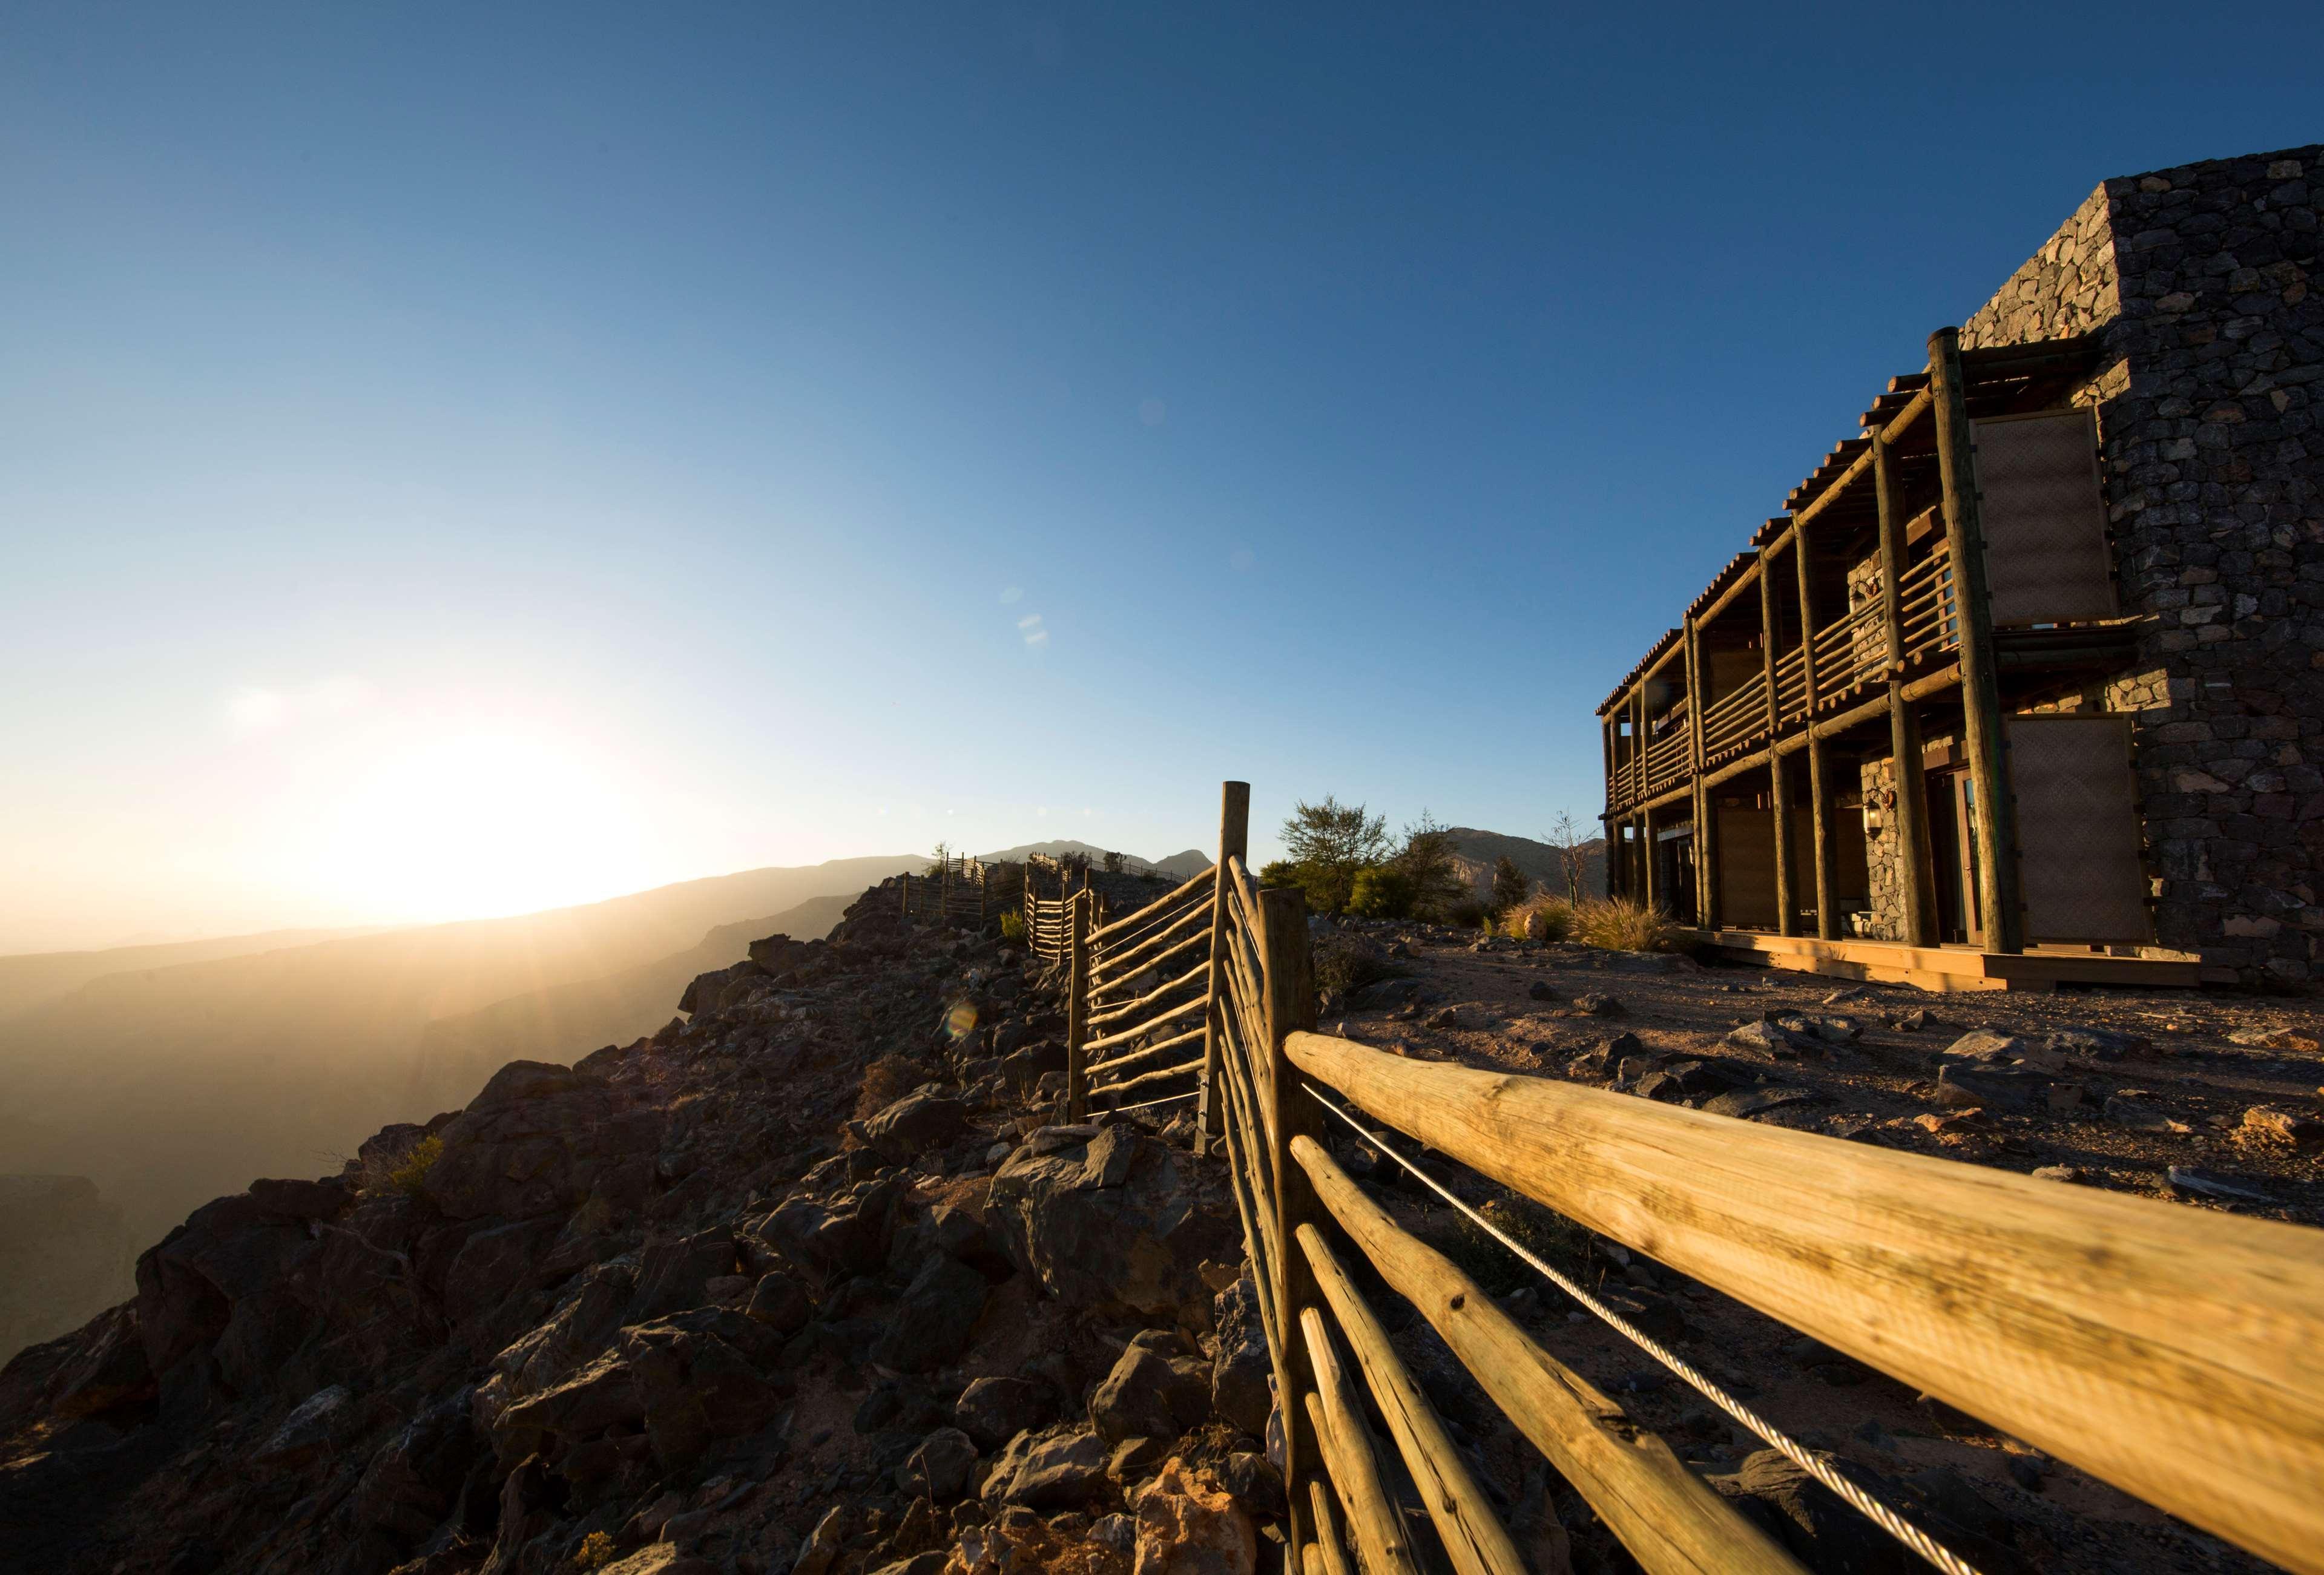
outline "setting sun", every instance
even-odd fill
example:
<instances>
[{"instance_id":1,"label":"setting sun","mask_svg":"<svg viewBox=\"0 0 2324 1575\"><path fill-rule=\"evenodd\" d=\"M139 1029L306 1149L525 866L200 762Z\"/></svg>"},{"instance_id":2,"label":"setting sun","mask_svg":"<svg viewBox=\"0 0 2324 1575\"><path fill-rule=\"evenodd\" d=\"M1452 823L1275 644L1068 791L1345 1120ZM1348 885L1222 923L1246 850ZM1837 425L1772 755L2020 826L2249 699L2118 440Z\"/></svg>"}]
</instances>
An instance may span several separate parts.
<instances>
[{"instance_id":1,"label":"setting sun","mask_svg":"<svg viewBox=\"0 0 2324 1575\"><path fill-rule=\"evenodd\" d=\"M634 815L601 760L573 742L521 733L476 731L425 741L390 756L346 798L325 834L323 881L379 912L423 918L485 916L588 901L641 883Z\"/></svg>"}]
</instances>

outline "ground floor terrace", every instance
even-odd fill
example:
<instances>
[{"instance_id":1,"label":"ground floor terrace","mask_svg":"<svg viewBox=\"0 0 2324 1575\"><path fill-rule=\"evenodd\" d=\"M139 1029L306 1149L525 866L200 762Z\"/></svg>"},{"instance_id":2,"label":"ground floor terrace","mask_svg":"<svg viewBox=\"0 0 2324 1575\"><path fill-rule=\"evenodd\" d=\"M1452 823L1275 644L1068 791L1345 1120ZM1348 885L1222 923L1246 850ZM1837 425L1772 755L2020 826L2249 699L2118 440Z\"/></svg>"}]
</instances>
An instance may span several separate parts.
<instances>
[{"instance_id":1,"label":"ground floor terrace","mask_svg":"<svg viewBox=\"0 0 2324 1575\"><path fill-rule=\"evenodd\" d=\"M1897 378L1863 419L1865 437L1840 445L1694 602L1600 710L1606 752L1609 889L1659 907L1711 946L1778 967L1945 989L2050 989L2060 983L2195 984L2197 960L2155 947L2127 709L2108 697L2138 683L2135 627L2117 614L2089 414L2071 399L2091 374L2092 347L2070 341L1964 355L1949 330L1932 338L1929 371Z\"/></svg>"}]
</instances>

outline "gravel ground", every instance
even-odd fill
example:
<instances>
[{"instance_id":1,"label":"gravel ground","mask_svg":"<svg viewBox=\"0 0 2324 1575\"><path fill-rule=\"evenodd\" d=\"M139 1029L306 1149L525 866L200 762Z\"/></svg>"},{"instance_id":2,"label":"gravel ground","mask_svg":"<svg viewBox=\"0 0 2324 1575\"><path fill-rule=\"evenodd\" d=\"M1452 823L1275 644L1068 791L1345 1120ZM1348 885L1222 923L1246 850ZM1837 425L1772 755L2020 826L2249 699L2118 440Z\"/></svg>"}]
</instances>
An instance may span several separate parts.
<instances>
[{"instance_id":1,"label":"gravel ground","mask_svg":"<svg viewBox=\"0 0 2324 1575\"><path fill-rule=\"evenodd\" d=\"M1571 946L1516 946L1426 926L1350 926L1349 939L1411 979L1418 999L1362 1010L1363 992L1324 1007L1324 1029L1416 1058L1558 1077L1704 1106L1724 1091L1732 1109L1783 1095L1748 1119L1935 1156L2311 1226L2324 1220L2324 1174L2316 1121L2324 1079L2324 1012L2304 1000L2203 992L2066 989L2052 994L1949 994ZM1675 1345L1782 1427L1897 1483L1950 1466L2006 1520L2019 1568L2080 1571L2272 1569L2075 1469L1889 1379L1681 1275L1599 1244L1583 1253L1584 1276L1625 1297L1677 1335ZM1618 1398L1705 1473L1728 1472L1759 1445L1637 1349L1543 1281L1506 1299L1554 1353ZM2030 1110L2010 1114L1939 1082L1946 1051L1975 1029L2021 1039L2006 1050L2043 1060ZM1460 1217L1384 1165L1376 1178L1412 1230L1442 1244L1460 1239ZM1769 1065L1728 1043L1730 1031L1773 1018L1796 1031L1843 1040ZM1398 1337L1423 1369L1448 1371L1449 1356L1415 1319ZM2104 1055L2044 1055L2024 1039L2088 1030ZM1468 1177L1472 1201L1497 1190ZM2199 1192L2203 1185L2231 1187L2248 1198Z\"/></svg>"}]
</instances>

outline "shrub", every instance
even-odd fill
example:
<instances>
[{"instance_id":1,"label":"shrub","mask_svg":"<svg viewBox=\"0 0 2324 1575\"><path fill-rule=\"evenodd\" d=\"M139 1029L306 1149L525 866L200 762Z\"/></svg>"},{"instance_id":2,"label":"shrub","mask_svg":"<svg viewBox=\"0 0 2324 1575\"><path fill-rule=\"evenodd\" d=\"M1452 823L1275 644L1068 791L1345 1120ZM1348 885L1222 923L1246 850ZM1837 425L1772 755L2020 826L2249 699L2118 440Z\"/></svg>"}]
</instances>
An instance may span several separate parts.
<instances>
[{"instance_id":1,"label":"shrub","mask_svg":"<svg viewBox=\"0 0 2324 1575\"><path fill-rule=\"evenodd\" d=\"M572 1562L576 1570L593 1571L603 1568L613 1561L616 1549L613 1536L606 1531L599 1530L589 1533L576 1547L572 1556Z\"/></svg>"},{"instance_id":2,"label":"shrub","mask_svg":"<svg viewBox=\"0 0 2324 1575\"><path fill-rule=\"evenodd\" d=\"M388 1188L408 1196L419 1196L427 1176L443 1153L443 1143L438 1136L430 1134L422 1138L401 1159L389 1169L384 1179Z\"/></svg>"},{"instance_id":3,"label":"shrub","mask_svg":"<svg viewBox=\"0 0 2324 1575\"><path fill-rule=\"evenodd\" d=\"M1402 975L1406 971L1397 966L1377 944L1362 937L1332 933L1318 940L1311 953L1314 979L1319 996L1345 996L1381 980Z\"/></svg>"},{"instance_id":4,"label":"shrub","mask_svg":"<svg viewBox=\"0 0 2324 1575\"><path fill-rule=\"evenodd\" d=\"M1525 904L1532 884L1531 880L1512 858L1503 854L1494 864L1491 879L1491 898L1495 907L1506 911Z\"/></svg>"},{"instance_id":5,"label":"shrub","mask_svg":"<svg viewBox=\"0 0 2324 1575\"><path fill-rule=\"evenodd\" d=\"M1348 910L1360 917L1378 919L1403 919L1411 915L1416 894L1415 886L1407 875L1393 865L1370 867L1357 872Z\"/></svg>"},{"instance_id":6,"label":"shrub","mask_svg":"<svg viewBox=\"0 0 2324 1575\"><path fill-rule=\"evenodd\" d=\"M1563 898L1542 892L1527 898L1501 916L1501 932L1512 938L1546 944L1565 941L1572 934L1574 919L1573 907Z\"/></svg>"},{"instance_id":7,"label":"shrub","mask_svg":"<svg viewBox=\"0 0 2324 1575\"><path fill-rule=\"evenodd\" d=\"M1000 917L1000 933L1004 941L1021 944L1027 938L1028 929L1025 918L1019 911L1004 911Z\"/></svg>"},{"instance_id":8,"label":"shrub","mask_svg":"<svg viewBox=\"0 0 2324 1575\"><path fill-rule=\"evenodd\" d=\"M1675 926L1663 912L1629 898L1591 898L1574 906L1572 916L1572 937L1582 944L1605 949L1637 952L1655 952L1672 949Z\"/></svg>"},{"instance_id":9,"label":"shrub","mask_svg":"<svg viewBox=\"0 0 2324 1575\"><path fill-rule=\"evenodd\" d=\"M1368 815L1364 805L1342 806L1329 795L1317 804L1295 800L1294 814L1282 825L1283 842L1313 907L1335 915L1346 909L1358 871L1379 861L1388 847L1383 816Z\"/></svg>"},{"instance_id":10,"label":"shrub","mask_svg":"<svg viewBox=\"0 0 2324 1575\"><path fill-rule=\"evenodd\" d=\"M890 1054L877 1058L867 1067L862 1082L854 1115L858 1120L875 1115L929 1079L928 1070L904 1055Z\"/></svg>"},{"instance_id":11,"label":"shrub","mask_svg":"<svg viewBox=\"0 0 2324 1575\"><path fill-rule=\"evenodd\" d=\"M1470 924L1479 922L1468 910L1475 901L1473 890L1455 862L1457 852L1450 829L1436 823L1425 807L1417 820L1406 827L1404 844L1392 861L1412 885L1412 912L1420 917Z\"/></svg>"},{"instance_id":12,"label":"shrub","mask_svg":"<svg viewBox=\"0 0 2324 1575\"><path fill-rule=\"evenodd\" d=\"M1491 911L1482 900L1471 896L1453 902L1443 910L1444 922L1462 927L1479 927L1489 929L1491 922Z\"/></svg>"}]
</instances>

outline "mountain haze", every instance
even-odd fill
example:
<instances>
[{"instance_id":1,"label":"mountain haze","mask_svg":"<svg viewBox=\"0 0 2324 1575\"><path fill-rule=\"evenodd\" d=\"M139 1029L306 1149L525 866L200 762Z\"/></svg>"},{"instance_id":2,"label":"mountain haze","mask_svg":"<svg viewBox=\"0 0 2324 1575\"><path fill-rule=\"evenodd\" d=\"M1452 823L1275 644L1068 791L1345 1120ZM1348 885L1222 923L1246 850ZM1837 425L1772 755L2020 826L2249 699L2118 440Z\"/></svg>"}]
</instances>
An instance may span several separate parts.
<instances>
[{"instance_id":1,"label":"mountain haze","mask_svg":"<svg viewBox=\"0 0 2324 1575\"><path fill-rule=\"evenodd\" d=\"M389 1120L458 1105L474 1093L478 1027L461 1020L500 1006L497 1020L549 1059L566 1060L608 1042L608 1026L633 1020L649 977L663 978L720 926L775 923L813 899L852 895L923 860L892 855L724 875L541 914L401 929L152 966L150 953L180 948L133 948L130 967L99 973L0 1018L0 1075L11 1094L0 1120L0 1170L87 1175L125 1213L134 1239L154 1238L195 1203L265 1174L302 1174ZM57 962L0 958L0 973L44 992L63 973ZM827 910L811 907L794 923L811 925ZM493 1066L517 1051L489 1053Z\"/></svg>"}]
</instances>

